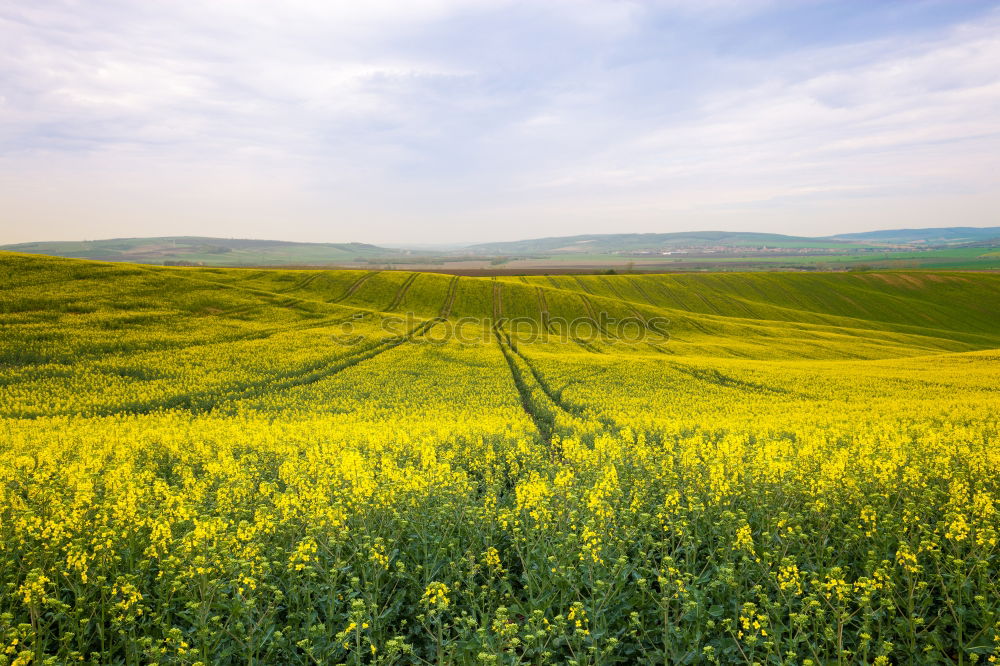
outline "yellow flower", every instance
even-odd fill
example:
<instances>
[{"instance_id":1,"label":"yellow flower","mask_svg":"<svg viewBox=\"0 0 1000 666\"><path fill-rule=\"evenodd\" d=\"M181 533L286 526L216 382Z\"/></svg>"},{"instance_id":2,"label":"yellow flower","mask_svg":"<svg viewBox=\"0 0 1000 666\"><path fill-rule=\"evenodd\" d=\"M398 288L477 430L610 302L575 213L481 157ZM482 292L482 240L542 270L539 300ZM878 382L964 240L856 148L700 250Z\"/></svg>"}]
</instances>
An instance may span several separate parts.
<instances>
[{"instance_id":1,"label":"yellow flower","mask_svg":"<svg viewBox=\"0 0 1000 666\"><path fill-rule=\"evenodd\" d=\"M450 603L448 596L449 590L448 586L440 582L432 582L426 588L423 596L421 602L429 606L442 610L448 607Z\"/></svg>"},{"instance_id":2,"label":"yellow flower","mask_svg":"<svg viewBox=\"0 0 1000 666\"><path fill-rule=\"evenodd\" d=\"M745 524L737 529L733 546L733 550L742 550L752 555L755 554L754 545L751 529L748 524Z\"/></svg>"}]
</instances>

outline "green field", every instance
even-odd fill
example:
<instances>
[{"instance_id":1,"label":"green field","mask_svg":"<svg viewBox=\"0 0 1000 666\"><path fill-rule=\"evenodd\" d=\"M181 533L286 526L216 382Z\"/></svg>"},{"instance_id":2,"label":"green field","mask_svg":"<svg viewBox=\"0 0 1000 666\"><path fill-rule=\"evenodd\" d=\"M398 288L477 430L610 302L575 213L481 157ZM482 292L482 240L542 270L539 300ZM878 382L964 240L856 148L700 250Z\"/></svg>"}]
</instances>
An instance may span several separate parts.
<instances>
[{"instance_id":1,"label":"green field","mask_svg":"<svg viewBox=\"0 0 1000 666\"><path fill-rule=\"evenodd\" d=\"M662 275L566 275L478 278L401 271L181 268L0 253L0 585L0 663L690 664L977 663L1000 657L1000 274L940 271L691 273Z\"/></svg>"}]
</instances>

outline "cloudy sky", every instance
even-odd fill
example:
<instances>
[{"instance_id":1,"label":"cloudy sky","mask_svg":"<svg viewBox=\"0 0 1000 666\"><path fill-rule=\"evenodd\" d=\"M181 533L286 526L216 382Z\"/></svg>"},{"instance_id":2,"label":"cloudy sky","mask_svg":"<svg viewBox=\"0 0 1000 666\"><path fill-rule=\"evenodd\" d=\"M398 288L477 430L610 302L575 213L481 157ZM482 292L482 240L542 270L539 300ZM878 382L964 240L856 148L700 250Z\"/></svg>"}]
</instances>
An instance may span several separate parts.
<instances>
[{"instance_id":1,"label":"cloudy sky","mask_svg":"<svg viewBox=\"0 0 1000 666\"><path fill-rule=\"evenodd\" d=\"M0 4L0 242L184 234L297 240L426 243L501 240L580 233L725 229L817 235L882 228L1000 224L1000 2L746 0L626 1L374 0L71 1L35 0Z\"/></svg>"}]
</instances>

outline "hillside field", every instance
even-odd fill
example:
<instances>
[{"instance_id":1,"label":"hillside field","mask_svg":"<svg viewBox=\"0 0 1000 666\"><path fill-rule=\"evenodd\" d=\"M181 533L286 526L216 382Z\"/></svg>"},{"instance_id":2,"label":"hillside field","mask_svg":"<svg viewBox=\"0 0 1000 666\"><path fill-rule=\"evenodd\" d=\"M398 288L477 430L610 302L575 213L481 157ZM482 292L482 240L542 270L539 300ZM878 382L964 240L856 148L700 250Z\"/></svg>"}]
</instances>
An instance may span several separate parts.
<instances>
[{"instance_id":1,"label":"hillside field","mask_svg":"<svg viewBox=\"0 0 1000 666\"><path fill-rule=\"evenodd\" d=\"M472 278L423 272L180 268L0 253L0 639L0 663L249 664L973 664L1000 659L1000 274L927 271L808 273L756 272Z\"/></svg>"}]
</instances>

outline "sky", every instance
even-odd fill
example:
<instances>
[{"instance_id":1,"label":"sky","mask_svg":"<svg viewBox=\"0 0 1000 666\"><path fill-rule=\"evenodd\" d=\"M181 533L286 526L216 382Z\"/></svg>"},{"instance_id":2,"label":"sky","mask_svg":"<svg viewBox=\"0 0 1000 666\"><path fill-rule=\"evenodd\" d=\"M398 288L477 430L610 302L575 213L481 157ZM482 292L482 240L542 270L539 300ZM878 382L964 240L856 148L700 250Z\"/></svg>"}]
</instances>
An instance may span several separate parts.
<instances>
[{"instance_id":1,"label":"sky","mask_svg":"<svg viewBox=\"0 0 1000 666\"><path fill-rule=\"evenodd\" d=\"M0 5L0 243L175 235L393 244L463 243L591 233L749 230L815 236L886 228L1000 225L1000 1L753 0L573 1L435 0L240 0L147 2L34 0Z\"/></svg>"}]
</instances>

